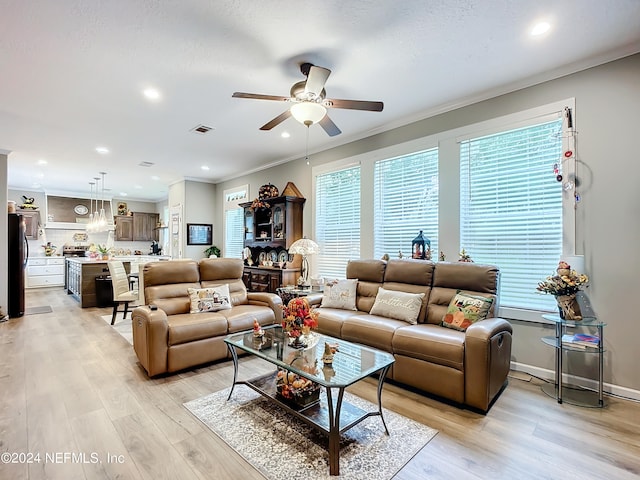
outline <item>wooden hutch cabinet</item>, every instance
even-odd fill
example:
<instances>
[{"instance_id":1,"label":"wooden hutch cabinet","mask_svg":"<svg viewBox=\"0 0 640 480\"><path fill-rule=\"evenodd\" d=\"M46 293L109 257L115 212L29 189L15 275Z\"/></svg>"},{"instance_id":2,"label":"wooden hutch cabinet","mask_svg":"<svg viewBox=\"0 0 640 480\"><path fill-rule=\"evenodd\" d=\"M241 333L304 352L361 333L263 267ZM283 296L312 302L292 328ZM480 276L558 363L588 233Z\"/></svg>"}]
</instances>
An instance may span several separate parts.
<instances>
[{"instance_id":1,"label":"wooden hutch cabinet","mask_svg":"<svg viewBox=\"0 0 640 480\"><path fill-rule=\"evenodd\" d=\"M288 255L288 249L294 242L302 237L303 206L306 200L300 197L286 196L282 196L263 200L269 204L269 208L251 208L252 202L239 204L244 210L244 247L249 249L251 255L245 262L243 280L248 290L253 291L276 293L276 289L283 285L295 285L300 274L300 260L299 255Z\"/></svg>"}]
</instances>

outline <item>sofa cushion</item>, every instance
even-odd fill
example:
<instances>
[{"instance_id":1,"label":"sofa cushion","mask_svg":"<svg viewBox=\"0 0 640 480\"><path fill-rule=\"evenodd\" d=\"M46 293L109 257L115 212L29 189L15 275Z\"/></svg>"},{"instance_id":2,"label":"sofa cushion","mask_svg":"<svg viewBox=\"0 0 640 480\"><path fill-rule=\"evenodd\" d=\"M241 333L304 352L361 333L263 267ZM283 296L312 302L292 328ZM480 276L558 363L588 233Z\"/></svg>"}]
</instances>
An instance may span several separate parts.
<instances>
[{"instance_id":1,"label":"sofa cushion","mask_svg":"<svg viewBox=\"0 0 640 480\"><path fill-rule=\"evenodd\" d=\"M375 315L367 314L363 315L353 315L347 318L343 323L341 333L342 339L356 343L363 344L389 352L391 352L392 344L392 339L395 331L399 328L408 325L403 321Z\"/></svg>"},{"instance_id":2,"label":"sofa cushion","mask_svg":"<svg viewBox=\"0 0 640 480\"><path fill-rule=\"evenodd\" d=\"M465 333L457 330L443 328L437 325L422 324L406 325L396 330L392 340L393 353L399 355L415 358L428 362L453 368L464 372Z\"/></svg>"},{"instance_id":3,"label":"sofa cushion","mask_svg":"<svg viewBox=\"0 0 640 480\"><path fill-rule=\"evenodd\" d=\"M442 320L442 326L462 331L465 331L471 324L485 319L492 304L492 299L487 298L477 295L472 295L458 290L449 305L447 311Z\"/></svg>"},{"instance_id":4,"label":"sofa cushion","mask_svg":"<svg viewBox=\"0 0 640 480\"><path fill-rule=\"evenodd\" d=\"M356 296L357 280L351 279L347 280L341 280L327 284L324 288L324 292L321 307L330 308L335 308L349 310L356 310Z\"/></svg>"},{"instance_id":5,"label":"sofa cushion","mask_svg":"<svg viewBox=\"0 0 640 480\"><path fill-rule=\"evenodd\" d=\"M188 290L190 301L190 313L194 314L206 312L213 312L221 310L232 309L228 284L218 286L198 289L190 288Z\"/></svg>"},{"instance_id":6,"label":"sofa cushion","mask_svg":"<svg viewBox=\"0 0 640 480\"><path fill-rule=\"evenodd\" d=\"M393 290L416 294L420 293L424 293L424 297L423 304L417 319L417 323L424 323L428 312L427 307L431 293L431 285L433 277L434 267L434 263L429 261L410 259L397 259L388 261L383 284L383 288L389 290Z\"/></svg>"},{"instance_id":7,"label":"sofa cushion","mask_svg":"<svg viewBox=\"0 0 640 480\"><path fill-rule=\"evenodd\" d=\"M248 302L246 287L243 282L242 279L244 265L242 259L230 258L206 258L199 261L201 287L208 287L225 284L229 284L229 289L232 305L247 304Z\"/></svg>"},{"instance_id":8,"label":"sofa cushion","mask_svg":"<svg viewBox=\"0 0 640 480\"><path fill-rule=\"evenodd\" d=\"M227 319L219 312L207 312L202 314L194 315L189 313L172 315L167 317L168 329L168 345L172 346L216 336L226 335L228 330Z\"/></svg>"},{"instance_id":9,"label":"sofa cushion","mask_svg":"<svg viewBox=\"0 0 640 480\"><path fill-rule=\"evenodd\" d=\"M379 287L375 302L370 312L373 315L377 315L401 320L415 325L423 303L424 293L413 294L400 291L389 290Z\"/></svg>"},{"instance_id":10,"label":"sofa cushion","mask_svg":"<svg viewBox=\"0 0 640 480\"><path fill-rule=\"evenodd\" d=\"M342 338L341 334L343 322L348 318L355 315L365 315L365 312L328 308L316 309L318 316L317 320L318 324L318 331L323 334L338 338Z\"/></svg>"},{"instance_id":11,"label":"sofa cushion","mask_svg":"<svg viewBox=\"0 0 640 480\"><path fill-rule=\"evenodd\" d=\"M228 325L228 333L233 333L252 329L255 319L262 326L274 324L275 320L275 315L273 310L269 307L258 305L236 305L230 310L225 310L218 312L226 318Z\"/></svg>"},{"instance_id":12,"label":"sofa cushion","mask_svg":"<svg viewBox=\"0 0 640 480\"><path fill-rule=\"evenodd\" d=\"M145 286L145 303L155 305L162 310L168 315L185 314L190 312L190 298L188 292L189 288L200 289L200 283L179 283L177 284L168 284L149 286ZM165 264L170 262L161 262Z\"/></svg>"}]
</instances>

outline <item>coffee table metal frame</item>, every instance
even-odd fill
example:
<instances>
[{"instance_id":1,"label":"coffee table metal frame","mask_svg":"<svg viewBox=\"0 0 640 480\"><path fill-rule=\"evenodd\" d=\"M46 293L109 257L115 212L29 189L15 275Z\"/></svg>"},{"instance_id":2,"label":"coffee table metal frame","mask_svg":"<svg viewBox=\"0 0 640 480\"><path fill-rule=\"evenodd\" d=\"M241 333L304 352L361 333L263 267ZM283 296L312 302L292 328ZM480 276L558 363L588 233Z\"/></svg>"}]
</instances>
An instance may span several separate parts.
<instances>
[{"instance_id":1,"label":"coffee table metal frame","mask_svg":"<svg viewBox=\"0 0 640 480\"><path fill-rule=\"evenodd\" d=\"M231 398L235 385L246 385L314 428L328 435L328 446L330 475L339 475L340 435L344 433L365 419L372 416L380 416L386 435L390 435L383 415L381 399L385 376L395 360L391 354L375 349L319 334L317 346L314 352L320 367L325 342L338 345L339 351L335 354L333 366L322 368L314 375L286 362L288 358L304 355L306 351L294 349L288 346L288 339L284 334L280 326L265 327L265 342L260 339L254 340L252 331L236 333L228 336L225 341L233 360L234 371L233 382L227 401ZM320 384L326 390L326 403L322 400L306 406L299 406L281 399L276 390L276 371L246 380L238 380L238 349L269 362L278 367ZM377 411L367 412L343 399L345 388L375 373L379 374L377 391L378 407ZM338 391L334 401L334 390Z\"/></svg>"}]
</instances>

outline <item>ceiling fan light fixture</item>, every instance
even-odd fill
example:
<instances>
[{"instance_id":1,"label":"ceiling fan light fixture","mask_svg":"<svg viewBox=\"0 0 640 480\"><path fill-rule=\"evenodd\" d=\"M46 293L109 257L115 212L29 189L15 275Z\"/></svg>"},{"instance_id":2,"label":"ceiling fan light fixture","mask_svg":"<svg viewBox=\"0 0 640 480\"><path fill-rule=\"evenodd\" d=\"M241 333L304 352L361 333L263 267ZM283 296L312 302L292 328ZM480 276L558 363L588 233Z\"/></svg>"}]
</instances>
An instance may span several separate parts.
<instances>
[{"instance_id":1,"label":"ceiling fan light fixture","mask_svg":"<svg viewBox=\"0 0 640 480\"><path fill-rule=\"evenodd\" d=\"M301 102L291 105L290 111L293 117L299 122L307 126L319 122L327 114L327 109L321 104L313 102Z\"/></svg>"}]
</instances>

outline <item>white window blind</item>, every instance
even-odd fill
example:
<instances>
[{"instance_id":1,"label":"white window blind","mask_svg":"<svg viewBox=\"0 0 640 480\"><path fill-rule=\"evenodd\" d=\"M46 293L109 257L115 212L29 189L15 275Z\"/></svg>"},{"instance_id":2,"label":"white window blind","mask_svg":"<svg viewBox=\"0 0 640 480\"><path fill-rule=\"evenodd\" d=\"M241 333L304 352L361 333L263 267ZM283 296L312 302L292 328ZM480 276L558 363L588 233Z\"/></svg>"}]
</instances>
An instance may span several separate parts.
<instances>
[{"instance_id":1,"label":"white window blind","mask_svg":"<svg viewBox=\"0 0 640 480\"><path fill-rule=\"evenodd\" d=\"M557 182L553 173L553 165L560 159L562 147L562 119L467 140L460 144L461 178L461 202L460 237L461 245L476 263L496 264L501 270L500 306L536 310L554 310L555 306L553 296L536 294L537 283L555 270L562 251L563 221L562 205L563 199L561 182Z\"/></svg>"},{"instance_id":2,"label":"white window blind","mask_svg":"<svg viewBox=\"0 0 640 480\"><path fill-rule=\"evenodd\" d=\"M317 274L322 277L337 278L344 278L348 260L360 258L360 166L356 166L317 175L315 181L315 240L318 244L320 252L315 258Z\"/></svg>"},{"instance_id":3,"label":"white window blind","mask_svg":"<svg viewBox=\"0 0 640 480\"><path fill-rule=\"evenodd\" d=\"M225 242L225 251L224 256L231 258L242 258L243 242L244 215L242 207L231 210L226 210L225 215L225 225L226 229Z\"/></svg>"},{"instance_id":4,"label":"white window blind","mask_svg":"<svg viewBox=\"0 0 640 480\"><path fill-rule=\"evenodd\" d=\"M231 258L242 258L242 252L244 245L244 209L238 204L247 201L248 197L249 185L244 185L224 191L225 238L224 249L224 256Z\"/></svg>"},{"instance_id":5,"label":"white window blind","mask_svg":"<svg viewBox=\"0 0 640 480\"><path fill-rule=\"evenodd\" d=\"M434 148L429 150L399 157L376 162L374 168L374 191L375 203L374 226L374 257L379 258L386 253L392 258L396 258L400 250L406 257L412 254L411 243L421 230L431 243L432 260L438 260L438 149Z\"/></svg>"}]
</instances>

